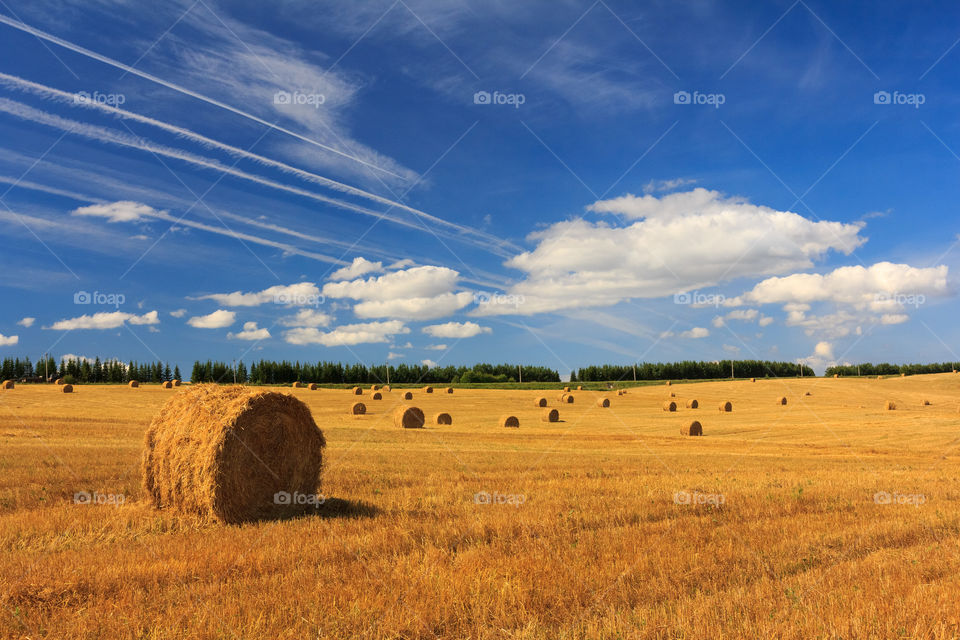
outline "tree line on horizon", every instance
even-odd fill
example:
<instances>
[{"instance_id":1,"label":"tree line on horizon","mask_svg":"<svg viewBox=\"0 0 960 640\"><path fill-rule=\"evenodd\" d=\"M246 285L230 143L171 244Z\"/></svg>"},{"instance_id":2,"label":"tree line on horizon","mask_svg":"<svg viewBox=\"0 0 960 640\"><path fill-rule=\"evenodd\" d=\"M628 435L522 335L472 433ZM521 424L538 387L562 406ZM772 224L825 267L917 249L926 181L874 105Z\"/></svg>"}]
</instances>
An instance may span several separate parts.
<instances>
[{"instance_id":1,"label":"tree line on horizon","mask_svg":"<svg viewBox=\"0 0 960 640\"><path fill-rule=\"evenodd\" d=\"M53 357L39 358L35 366L29 357L23 359L17 358L5 358L0 365L0 379L47 381L62 379L70 383L126 383L132 380L148 383L153 382L157 383L181 378L179 367L175 366L171 371L169 363L156 362L152 363L139 363L135 361L124 363L115 359L109 359L102 361L98 356L92 360L85 358L63 358L58 365Z\"/></svg>"},{"instance_id":2,"label":"tree line on horizon","mask_svg":"<svg viewBox=\"0 0 960 640\"><path fill-rule=\"evenodd\" d=\"M812 377L816 374L811 367L790 362L758 360L723 360L721 361L686 361L662 363L639 362L634 365L596 365L581 368L571 373L571 382L622 381L641 380L719 379L734 376L740 378L789 377L802 375Z\"/></svg>"},{"instance_id":3,"label":"tree line on horizon","mask_svg":"<svg viewBox=\"0 0 960 640\"><path fill-rule=\"evenodd\" d=\"M893 375L902 374L911 375L941 373L947 373L960 369L960 363L954 362L941 362L943 363L911 364L898 364L882 363L877 364L869 363L864 363L849 365L839 365L826 368L825 375L829 377L835 375L856 377L858 375L868 376L877 375Z\"/></svg>"}]
</instances>

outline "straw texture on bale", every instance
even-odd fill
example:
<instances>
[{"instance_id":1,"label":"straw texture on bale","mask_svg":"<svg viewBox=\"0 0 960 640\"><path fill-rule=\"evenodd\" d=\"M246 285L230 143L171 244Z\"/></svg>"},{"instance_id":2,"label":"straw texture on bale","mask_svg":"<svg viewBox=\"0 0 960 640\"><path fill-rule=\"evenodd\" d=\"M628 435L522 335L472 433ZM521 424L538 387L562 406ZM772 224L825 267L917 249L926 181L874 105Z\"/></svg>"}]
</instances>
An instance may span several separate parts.
<instances>
[{"instance_id":1,"label":"straw texture on bale","mask_svg":"<svg viewBox=\"0 0 960 640\"><path fill-rule=\"evenodd\" d=\"M129 388L138 388L140 383L136 380L130 380L128 384Z\"/></svg>"},{"instance_id":2,"label":"straw texture on bale","mask_svg":"<svg viewBox=\"0 0 960 640\"><path fill-rule=\"evenodd\" d=\"M69 384L64 384L60 387L62 393L72 393L73 391L73 385Z\"/></svg>"},{"instance_id":3,"label":"straw texture on bale","mask_svg":"<svg viewBox=\"0 0 960 640\"><path fill-rule=\"evenodd\" d=\"M168 381L164 381L161 386L165 389L169 389L173 387L173 386L172 382Z\"/></svg>"},{"instance_id":4,"label":"straw texture on bale","mask_svg":"<svg viewBox=\"0 0 960 640\"><path fill-rule=\"evenodd\" d=\"M364 403L360 402L356 402L351 405L350 413L353 415L364 415L366 412L366 407Z\"/></svg>"},{"instance_id":5,"label":"straw texture on bale","mask_svg":"<svg viewBox=\"0 0 960 640\"><path fill-rule=\"evenodd\" d=\"M174 395L153 419L146 433L142 463L143 485L146 494L156 507L169 508L213 518L226 523L236 523L289 514L296 506L275 496L280 492L315 495L319 484L325 439L305 404L290 394L232 386L200 384Z\"/></svg>"},{"instance_id":6,"label":"straw texture on bale","mask_svg":"<svg viewBox=\"0 0 960 640\"><path fill-rule=\"evenodd\" d=\"M433 393L434 390L432 386L427 386L423 388L423 392L428 394Z\"/></svg>"},{"instance_id":7,"label":"straw texture on bale","mask_svg":"<svg viewBox=\"0 0 960 640\"><path fill-rule=\"evenodd\" d=\"M676 402L668 401L663 403L663 411L674 412L677 410L677 406Z\"/></svg>"},{"instance_id":8,"label":"straw texture on bale","mask_svg":"<svg viewBox=\"0 0 960 640\"><path fill-rule=\"evenodd\" d=\"M454 393L454 389L451 387L447 387L444 391L448 394L452 394Z\"/></svg>"},{"instance_id":9,"label":"straw texture on bale","mask_svg":"<svg viewBox=\"0 0 960 640\"><path fill-rule=\"evenodd\" d=\"M681 435L698 436L703 436L702 426L699 421L693 421L688 425L681 428Z\"/></svg>"},{"instance_id":10,"label":"straw texture on bale","mask_svg":"<svg viewBox=\"0 0 960 640\"><path fill-rule=\"evenodd\" d=\"M425 418L423 411L417 407L409 406L400 406L396 411L394 417L395 426L405 428L421 428L424 426Z\"/></svg>"},{"instance_id":11,"label":"straw texture on bale","mask_svg":"<svg viewBox=\"0 0 960 640\"><path fill-rule=\"evenodd\" d=\"M452 416L448 413L442 412L435 415L435 423L438 425L452 425Z\"/></svg>"},{"instance_id":12,"label":"straw texture on bale","mask_svg":"<svg viewBox=\"0 0 960 640\"><path fill-rule=\"evenodd\" d=\"M382 395L380 392L376 392L371 395L372 400L380 400L382 399Z\"/></svg>"},{"instance_id":13,"label":"straw texture on bale","mask_svg":"<svg viewBox=\"0 0 960 640\"><path fill-rule=\"evenodd\" d=\"M353 395L362 395L362 389L358 386L354 386L351 391Z\"/></svg>"},{"instance_id":14,"label":"straw texture on bale","mask_svg":"<svg viewBox=\"0 0 960 640\"><path fill-rule=\"evenodd\" d=\"M547 405L547 400L545 397L541 397L536 399L535 404L538 407L546 407Z\"/></svg>"},{"instance_id":15,"label":"straw texture on bale","mask_svg":"<svg viewBox=\"0 0 960 640\"><path fill-rule=\"evenodd\" d=\"M180 387L182 383L181 380L177 379L173 379L175 380L172 380L172 385L175 387Z\"/></svg>"},{"instance_id":16,"label":"straw texture on bale","mask_svg":"<svg viewBox=\"0 0 960 640\"><path fill-rule=\"evenodd\" d=\"M597 401L597 406L604 408L606 408L610 407L610 400L607 398L602 398Z\"/></svg>"},{"instance_id":17,"label":"straw texture on bale","mask_svg":"<svg viewBox=\"0 0 960 640\"><path fill-rule=\"evenodd\" d=\"M310 383L309 387L307 388L310 390L316 390L318 389L318 385L315 383Z\"/></svg>"},{"instance_id":18,"label":"straw texture on bale","mask_svg":"<svg viewBox=\"0 0 960 640\"><path fill-rule=\"evenodd\" d=\"M558 410L554 409L545 409L541 414L541 421L546 422L559 422L559 414Z\"/></svg>"},{"instance_id":19,"label":"straw texture on bale","mask_svg":"<svg viewBox=\"0 0 960 640\"><path fill-rule=\"evenodd\" d=\"M390 392L391 390L391 386L389 385L385 385L382 387L382 391L386 392Z\"/></svg>"},{"instance_id":20,"label":"straw texture on bale","mask_svg":"<svg viewBox=\"0 0 960 640\"><path fill-rule=\"evenodd\" d=\"M781 397L777 400L777 404L782 405L786 405L787 403L787 398L785 397Z\"/></svg>"},{"instance_id":21,"label":"straw texture on bale","mask_svg":"<svg viewBox=\"0 0 960 640\"><path fill-rule=\"evenodd\" d=\"M510 415L506 415L501 417L500 422L500 427L519 428L519 419L515 416Z\"/></svg>"},{"instance_id":22,"label":"straw texture on bale","mask_svg":"<svg viewBox=\"0 0 960 640\"><path fill-rule=\"evenodd\" d=\"M560 402L563 403L570 403L570 404L574 403L574 396L570 394L562 394L559 398Z\"/></svg>"},{"instance_id":23,"label":"straw texture on bale","mask_svg":"<svg viewBox=\"0 0 960 640\"><path fill-rule=\"evenodd\" d=\"M408 391L403 394L403 399L407 400L411 400L413 397L413 393Z\"/></svg>"},{"instance_id":24,"label":"straw texture on bale","mask_svg":"<svg viewBox=\"0 0 960 640\"><path fill-rule=\"evenodd\" d=\"M694 399L691 399L686 402L686 408L695 409L697 409L699 406L698 400Z\"/></svg>"},{"instance_id":25,"label":"straw texture on bale","mask_svg":"<svg viewBox=\"0 0 960 640\"><path fill-rule=\"evenodd\" d=\"M304 385L299 381L295 381L292 385L293 388L302 388Z\"/></svg>"},{"instance_id":26,"label":"straw texture on bale","mask_svg":"<svg viewBox=\"0 0 960 640\"><path fill-rule=\"evenodd\" d=\"M376 391L380 390L380 386L376 384L372 384L370 388L371 391Z\"/></svg>"},{"instance_id":27,"label":"straw texture on bale","mask_svg":"<svg viewBox=\"0 0 960 640\"><path fill-rule=\"evenodd\" d=\"M732 410L732 403L728 401L724 402L719 405L719 411L722 412L731 412Z\"/></svg>"},{"instance_id":28,"label":"straw texture on bale","mask_svg":"<svg viewBox=\"0 0 960 640\"><path fill-rule=\"evenodd\" d=\"M6 390L7 389L13 389L15 388L15 384L13 380L5 380L2 384L2 388Z\"/></svg>"},{"instance_id":29,"label":"straw texture on bale","mask_svg":"<svg viewBox=\"0 0 960 640\"><path fill-rule=\"evenodd\" d=\"M896 408L896 404L892 401L887 401L885 404L885 409L888 410L895 410Z\"/></svg>"}]
</instances>

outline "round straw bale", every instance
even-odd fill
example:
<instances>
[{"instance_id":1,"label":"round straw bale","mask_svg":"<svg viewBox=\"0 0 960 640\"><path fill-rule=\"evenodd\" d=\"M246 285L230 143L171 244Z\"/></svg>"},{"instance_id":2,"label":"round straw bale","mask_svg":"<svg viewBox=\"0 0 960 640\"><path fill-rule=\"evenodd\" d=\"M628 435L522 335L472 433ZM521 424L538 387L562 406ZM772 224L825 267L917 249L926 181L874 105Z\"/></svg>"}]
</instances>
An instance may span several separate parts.
<instances>
[{"instance_id":1,"label":"round straw bale","mask_svg":"<svg viewBox=\"0 0 960 640\"><path fill-rule=\"evenodd\" d=\"M663 411L674 412L677 410L677 406L676 402L668 401L663 403Z\"/></svg>"},{"instance_id":2,"label":"round straw bale","mask_svg":"<svg viewBox=\"0 0 960 640\"><path fill-rule=\"evenodd\" d=\"M583 390L583 386L582 385L578 385L577 388L578 391L582 391Z\"/></svg>"},{"instance_id":3,"label":"round straw bale","mask_svg":"<svg viewBox=\"0 0 960 640\"><path fill-rule=\"evenodd\" d=\"M883 378L883 376L881 375L877 375L876 378L878 380L882 380Z\"/></svg>"},{"instance_id":4,"label":"round straw bale","mask_svg":"<svg viewBox=\"0 0 960 640\"><path fill-rule=\"evenodd\" d=\"M417 407L409 406L399 406L394 415L395 426L405 428L421 428L424 426L425 418L423 411Z\"/></svg>"},{"instance_id":5,"label":"round straw bale","mask_svg":"<svg viewBox=\"0 0 960 640\"><path fill-rule=\"evenodd\" d=\"M535 400L535 406L540 407L546 407L547 405L547 399L544 397L540 397Z\"/></svg>"},{"instance_id":6,"label":"round straw bale","mask_svg":"<svg viewBox=\"0 0 960 640\"><path fill-rule=\"evenodd\" d=\"M62 393L72 393L74 389L73 390L73 385L64 383L66 384L60 386L60 388Z\"/></svg>"},{"instance_id":7,"label":"round straw bale","mask_svg":"<svg viewBox=\"0 0 960 640\"><path fill-rule=\"evenodd\" d=\"M364 403L360 402L356 402L351 405L350 413L353 415L364 415L366 412L366 407Z\"/></svg>"},{"instance_id":8,"label":"round straw bale","mask_svg":"<svg viewBox=\"0 0 960 640\"><path fill-rule=\"evenodd\" d=\"M568 403L570 404L574 403L574 396L571 394L562 394L560 398L560 402L563 403Z\"/></svg>"},{"instance_id":9,"label":"round straw bale","mask_svg":"<svg viewBox=\"0 0 960 640\"><path fill-rule=\"evenodd\" d=\"M165 389L169 389L173 387L172 382L168 381L164 381L161 385L161 387Z\"/></svg>"},{"instance_id":10,"label":"round straw bale","mask_svg":"<svg viewBox=\"0 0 960 640\"><path fill-rule=\"evenodd\" d=\"M376 392L371 395L372 400L380 400L382 399L382 395L380 392Z\"/></svg>"},{"instance_id":11,"label":"round straw bale","mask_svg":"<svg viewBox=\"0 0 960 640\"><path fill-rule=\"evenodd\" d=\"M927 399L924 399L922 402L922 406L931 406L931 402Z\"/></svg>"},{"instance_id":12,"label":"round straw bale","mask_svg":"<svg viewBox=\"0 0 960 640\"><path fill-rule=\"evenodd\" d=\"M682 435L697 436L703 436L702 426L699 421L694 420L688 425L681 428L680 432Z\"/></svg>"},{"instance_id":13,"label":"round straw bale","mask_svg":"<svg viewBox=\"0 0 960 640\"><path fill-rule=\"evenodd\" d=\"M832 376L836 379L839 378L839 374L835 374Z\"/></svg>"},{"instance_id":14,"label":"round straw bale","mask_svg":"<svg viewBox=\"0 0 960 640\"><path fill-rule=\"evenodd\" d=\"M434 390L432 386L426 386L422 389L424 393L432 394Z\"/></svg>"},{"instance_id":15,"label":"round straw bale","mask_svg":"<svg viewBox=\"0 0 960 640\"><path fill-rule=\"evenodd\" d=\"M129 388L138 388L140 383L136 380L130 380L128 384Z\"/></svg>"},{"instance_id":16,"label":"round straw bale","mask_svg":"<svg viewBox=\"0 0 960 640\"><path fill-rule=\"evenodd\" d=\"M376 391L380 390L380 385L376 384L372 384L370 388L371 391Z\"/></svg>"},{"instance_id":17,"label":"round straw bale","mask_svg":"<svg viewBox=\"0 0 960 640\"><path fill-rule=\"evenodd\" d=\"M665 384L667 386L671 386L672 384L672 382L670 381L666 381Z\"/></svg>"},{"instance_id":18,"label":"round straw bale","mask_svg":"<svg viewBox=\"0 0 960 640\"><path fill-rule=\"evenodd\" d=\"M571 389L569 386L564 386L563 388L563 392L568 393L572 390Z\"/></svg>"},{"instance_id":19,"label":"round straw bale","mask_svg":"<svg viewBox=\"0 0 960 640\"><path fill-rule=\"evenodd\" d=\"M363 391L362 390L359 386L356 386L351 389L351 393L354 395L362 395Z\"/></svg>"},{"instance_id":20,"label":"round straw bale","mask_svg":"<svg viewBox=\"0 0 960 640\"><path fill-rule=\"evenodd\" d=\"M777 404L782 405L786 405L787 403L787 398L783 396L777 400Z\"/></svg>"},{"instance_id":21,"label":"round straw bale","mask_svg":"<svg viewBox=\"0 0 960 640\"><path fill-rule=\"evenodd\" d=\"M895 410L896 406L894 402L892 401L887 401L885 404L885 409L888 410Z\"/></svg>"},{"instance_id":22,"label":"round straw bale","mask_svg":"<svg viewBox=\"0 0 960 640\"><path fill-rule=\"evenodd\" d=\"M382 387L382 391L386 392L390 392L391 390L391 386L389 385L385 385Z\"/></svg>"},{"instance_id":23,"label":"round straw bale","mask_svg":"<svg viewBox=\"0 0 960 640\"><path fill-rule=\"evenodd\" d=\"M454 389L451 387L447 387L444 391L448 394L452 394L454 393Z\"/></svg>"},{"instance_id":24,"label":"round straw bale","mask_svg":"<svg viewBox=\"0 0 960 640\"><path fill-rule=\"evenodd\" d=\"M180 387L182 383L181 380L177 379L171 380L173 387Z\"/></svg>"},{"instance_id":25,"label":"round straw bale","mask_svg":"<svg viewBox=\"0 0 960 640\"><path fill-rule=\"evenodd\" d=\"M404 400L410 400L414 397L413 396L412 392L408 391L407 391L402 396Z\"/></svg>"},{"instance_id":26,"label":"round straw bale","mask_svg":"<svg viewBox=\"0 0 960 640\"><path fill-rule=\"evenodd\" d=\"M756 378L751 378L750 381L751 383L755 383L756 382Z\"/></svg>"},{"instance_id":27,"label":"round straw bale","mask_svg":"<svg viewBox=\"0 0 960 640\"><path fill-rule=\"evenodd\" d=\"M441 412L441 413L436 414L434 422L438 425L452 425L452 418L449 413Z\"/></svg>"},{"instance_id":28,"label":"round straw bale","mask_svg":"<svg viewBox=\"0 0 960 640\"><path fill-rule=\"evenodd\" d=\"M315 383L310 383L309 387L307 388L310 390L316 390L318 389L318 385Z\"/></svg>"},{"instance_id":29,"label":"round straw bale","mask_svg":"<svg viewBox=\"0 0 960 640\"><path fill-rule=\"evenodd\" d=\"M719 411L722 412L731 412L732 410L732 403L728 401L724 402L719 405Z\"/></svg>"},{"instance_id":30,"label":"round straw bale","mask_svg":"<svg viewBox=\"0 0 960 640\"><path fill-rule=\"evenodd\" d=\"M812 396L812 393L809 391L808 391L804 393L804 396L808 396L806 397Z\"/></svg>"},{"instance_id":31,"label":"round straw bale","mask_svg":"<svg viewBox=\"0 0 960 640\"><path fill-rule=\"evenodd\" d=\"M301 388L304 386L300 381L296 381L292 383L292 387L295 388Z\"/></svg>"},{"instance_id":32,"label":"round straw bale","mask_svg":"<svg viewBox=\"0 0 960 640\"><path fill-rule=\"evenodd\" d=\"M670 392L669 395L670 398L676 397L676 393L674 392Z\"/></svg>"},{"instance_id":33,"label":"round straw bale","mask_svg":"<svg viewBox=\"0 0 960 640\"><path fill-rule=\"evenodd\" d=\"M604 408L606 408L610 407L610 400L607 398L602 398L597 400L597 406Z\"/></svg>"},{"instance_id":34,"label":"round straw bale","mask_svg":"<svg viewBox=\"0 0 960 640\"><path fill-rule=\"evenodd\" d=\"M4 380L2 384L2 389L13 389L15 388L15 384L13 380Z\"/></svg>"},{"instance_id":35,"label":"round straw bale","mask_svg":"<svg viewBox=\"0 0 960 640\"><path fill-rule=\"evenodd\" d=\"M55 380L55 384L58 385L62 385L64 384L64 380L62 378L58 378Z\"/></svg>"},{"instance_id":36,"label":"round straw bale","mask_svg":"<svg viewBox=\"0 0 960 640\"><path fill-rule=\"evenodd\" d=\"M315 496L319 483L325 439L305 404L290 394L232 386L200 384L172 397L154 418L147 431L142 459L143 487L154 506L207 516L226 523L235 523L284 515L303 505L292 500L293 496Z\"/></svg>"},{"instance_id":37,"label":"round straw bale","mask_svg":"<svg viewBox=\"0 0 960 640\"><path fill-rule=\"evenodd\" d=\"M541 421L546 422L559 422L559 413L557 409L545 409L541 414ZM508 424L503 426L509 426Z\"/></svg>"},{"instance_id":38,"label":"round straw bale","mask_svg":"<svg viewBox=\"0 0 960 640\"><path fill-rule=\"evenodd\" d=\"M695 409L697 409L699 406L698 400L694 399L691 399L686 402L686 408Z\"/></svg>"},{"instance_id":39,"label":"round straw bale","mask_svg":"<svg viewBox=\"0 0 960 640\"><path fill-rule=\"evenodd\" d=\"M625 392L622 390L618 390L617 393L618 396L620 396L624 395Z\"/></svg>"},{"instance_id":40,"label":"round straw bale","mask_svg":"<svg viewBox=\"0 0 960 640\"><path fill-rule=\"evenodd\" d=\"M517 417L510 415L505 415L500 418L500 427L519 428L519 421Z\"/></svg>"},{"instance_id":41,"label":"round straw bale","mask_svg":"<svg viewBox=\"0 0 960 640\"><path fill-rule=\"evenodd\" d=\"M900 373L901 378L902 377L906 377L906 374L904 373Z\"/></svg>"}]
</instances>

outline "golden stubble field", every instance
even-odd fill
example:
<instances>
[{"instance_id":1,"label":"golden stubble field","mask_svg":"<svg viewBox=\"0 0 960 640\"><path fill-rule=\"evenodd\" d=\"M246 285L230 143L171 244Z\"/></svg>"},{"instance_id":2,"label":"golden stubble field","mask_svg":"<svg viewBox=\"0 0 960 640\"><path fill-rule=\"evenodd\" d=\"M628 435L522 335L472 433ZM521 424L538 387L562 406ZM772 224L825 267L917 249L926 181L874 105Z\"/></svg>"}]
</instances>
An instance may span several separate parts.
<instances>
[{"instance_id":1,"label":"golden stubble field","mask_svg":"<svg viewBox=\"0 0 960 640\"><path fill-rule=\"evenodd\" d=\"M152 509L141 500L139 461L143 434L153 414L176 389L79 386L71 396L51 386L19 386L0 395L0 637L27 638L734 638L952 638L960 635L960 448L960 374L887 379L797 379L673 384L630 389L625 396L576 391L574 405L559 405L557 391L456 390L454 395L413 393L429 420L440 409L453 414L453 425L406 431L394 427L389 410L401 402L396 388L379 402L340 390L284 389L305 401L328 439L322 493L328 498L317 516L229 527ZM560 411L562 423L543 423L533 400L543 394ZM681 437L680 427L693 418L702 421L705 437ZM520 429L500 429L496 420L507 412L520 417ZM368 415L356 418L346 414L355 398L367 403ZM661 411L670 391L681 408L675 414ZM97 495L90 504L74 504L78 491ZM734 403L729 415L716 410L723 399ZM682 408L690 397L701 402L698 410ZM611 397L609 410L596 406L599 397ZM886 400L897 402L896 412L882 409Z\"/></svg>"}]
</instances>

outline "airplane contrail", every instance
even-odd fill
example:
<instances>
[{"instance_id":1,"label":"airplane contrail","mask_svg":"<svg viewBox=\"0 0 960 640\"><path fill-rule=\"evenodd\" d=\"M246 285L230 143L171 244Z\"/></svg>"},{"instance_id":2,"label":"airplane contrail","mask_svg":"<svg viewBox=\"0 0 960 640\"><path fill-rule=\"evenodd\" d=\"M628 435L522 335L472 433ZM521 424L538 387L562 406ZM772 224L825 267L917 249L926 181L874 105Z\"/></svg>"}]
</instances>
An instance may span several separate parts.
<instances>
[{"instance_id":1,"label":"airplane contrail","mask_svg":"<svg viewBox=\"0 0 960 640\"><path fill-rule=\"evenodd\" d=\"M403 179L401 175L298 133L223 102L146 72L142 71L118 61L43 31L0 13L0 22L14 28L51 43L163 86L233 113L291 136L300 140L378 171Z\"/></svg>"}]
</instances>

